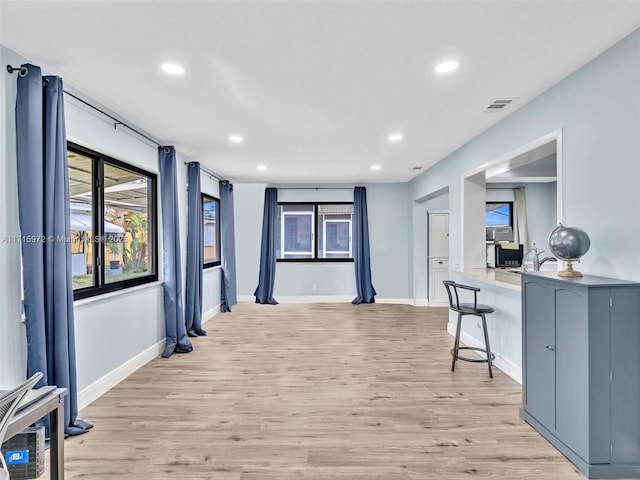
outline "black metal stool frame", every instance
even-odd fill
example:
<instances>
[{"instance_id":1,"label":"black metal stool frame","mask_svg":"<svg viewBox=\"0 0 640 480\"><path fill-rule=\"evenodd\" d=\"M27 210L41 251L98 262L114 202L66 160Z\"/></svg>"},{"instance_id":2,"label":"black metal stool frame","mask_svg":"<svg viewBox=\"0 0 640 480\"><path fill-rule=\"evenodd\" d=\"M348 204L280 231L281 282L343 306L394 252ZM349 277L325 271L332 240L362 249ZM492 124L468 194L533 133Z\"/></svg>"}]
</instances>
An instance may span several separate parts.
<instances>
[{"instance_id":1,"label":"black metal stool frame","mask_svg":"<svg viewBox=\"0 0 640 480\"><path fill-rule=\"evenodd\" d=\"M477 295L480 290L479 288L460 284L450 280L442 281L448 293L450 309L458 313L457 323L454 346L451 350L452 358L453 356L451 371L454 372L456 361L460 360L477 363L488 363L489 377L493 379L492 368L492 363L496 356L491 352L485 315L494 312L493 308L486 305L477 304ZM462 319L463 315L471 315L481 317L485 344L485 348L473 347L459 347ZM458 289L473 291L474 295L474 303L460 303ZM463 349L481 352L485 354L487 358L471 358L460 356L458 351Z\"/></svg>"}]
</instances>

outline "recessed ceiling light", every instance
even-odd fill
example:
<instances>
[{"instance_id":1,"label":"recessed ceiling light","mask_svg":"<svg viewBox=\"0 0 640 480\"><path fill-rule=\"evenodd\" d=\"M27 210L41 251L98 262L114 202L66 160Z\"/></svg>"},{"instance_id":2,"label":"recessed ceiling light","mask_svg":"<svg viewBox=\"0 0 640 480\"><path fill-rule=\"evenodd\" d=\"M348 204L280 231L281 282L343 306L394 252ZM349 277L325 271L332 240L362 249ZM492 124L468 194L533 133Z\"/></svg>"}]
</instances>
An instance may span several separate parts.
<instances>
[{"instance_id":1,"label":"recessed ceiling light","mask_svg":"<svg viewBox=\"0 0 640 480\"><path fill-rule=\"evenodd\" d=\"M403 134L399 133L393 133L388 136L388 140L391 142L399 142L403 140Z\"/></svg>"},{"instance_id":2,"label":"recessed ceiling light","mask_svg":"<svg viewBox=\"0 0 640 480\"><path fill-rule=\"evenodd\" d=\"M229 141L233 143L242 143L244 142L244 138L240 135L233 134L235 135L229 135Z\"/></svg>"},{"instance_id":3,"label":"recessed ceiling light","mask_svg":"<svg viewBox=\"0 0 640 480\"><path fill-rule=\"evenodd\" d=\"M380 170L382 168L381 165L377 164L370 166L371 170Z\"/></svg>"},{"instance_id":4,"label":"recessed ceiling light","mask_svg":"<svg viewBox=\"0 0 640 480\"><path fill-rule=\"evenodd\" d=\"M267 166L263 165L259 165L255 167L257 168L256 169L261 171L265 171L267 168Z\"/></svg>"},{"instance_id":5,"label":"recessed ceiling light","mask_svg":"<svg viewBox=\"0 0 640 480\"><path fill-rule=\"evenodd\" d=\"M181 66L176 64L172 64L166 63L161 66L162 70L166 72L167 73L174 75L181 75L185 73L185 69Z\"/></svg>"},{"instance_id":6,"label":"recessed ceiling light","mask_svg":"<svg viewBox=\"0 0 640 480\"><path fill-rule=\"evenodd\" d=\"M453 60L451 61L447 61L440 63L435 67L435 71L441 73L445 73L450 72L456 70L459 66L459 62Z\"/></svg>"}]
</instances>

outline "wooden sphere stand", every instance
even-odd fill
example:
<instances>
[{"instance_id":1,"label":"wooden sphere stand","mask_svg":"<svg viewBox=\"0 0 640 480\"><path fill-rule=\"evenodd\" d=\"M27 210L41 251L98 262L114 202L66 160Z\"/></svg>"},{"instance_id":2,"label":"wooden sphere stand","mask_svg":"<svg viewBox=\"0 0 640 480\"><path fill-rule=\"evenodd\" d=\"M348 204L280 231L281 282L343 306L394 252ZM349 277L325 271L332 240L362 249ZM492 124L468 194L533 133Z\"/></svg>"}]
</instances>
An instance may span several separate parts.
<instances>
[{"instance_id":1,"label":"wooden sphere stand","mask_svg":"<svg viewBox=\"0 0 640 480\"><path fill-rule=\"evenodd\" d=\"M559 272L558 271L558 276L562 277L573 278L579 278L583 276L582 273L573 269L572 261L567 261L567 267L566 269Z\"/></svg>"}]
</instances>

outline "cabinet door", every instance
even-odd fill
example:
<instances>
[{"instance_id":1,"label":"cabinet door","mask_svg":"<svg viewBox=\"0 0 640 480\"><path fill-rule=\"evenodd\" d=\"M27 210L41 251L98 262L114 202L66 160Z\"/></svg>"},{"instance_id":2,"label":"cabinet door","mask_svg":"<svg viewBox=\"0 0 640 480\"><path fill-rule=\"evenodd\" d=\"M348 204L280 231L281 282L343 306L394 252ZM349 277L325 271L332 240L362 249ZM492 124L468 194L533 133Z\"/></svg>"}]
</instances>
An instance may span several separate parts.
<instances>
[{"instance_id":1,"label":"cabinet door","mask_svg":"<svg viewBox=\"0 0 640 480\"><path fill-rule=\"evenodd\" d=\"M626 463L624 462L636 463L640 462L640 323L639 319L640 305L640 289L636 287L611 289L611 367L612 371L611 392L611 424L612 462Z\"/></svg>"},{"instance_id":2,"label":"cabinet door","mask_svg":"<svg viewBox=\"0 0 640 480\"><path fill-rule=\"evenodd\" d=\"M448 213L434 213L429 215L429 228L428 251L428 257L438 257L449 258L449 246L448 223L449 216Z\"/></svg>"},{"instance_id":3,"label":"cabinet door","mask_svg":"<svg viewBox=\"0 0 640 480\"><path fill-rule=\"evenodd\" d=\"M561 288L555 290L556 368L556 433L562 441L585 460L589 461L589 367L590 363L589 352L588 289L577 287ZM608 337L597 340L607 342ZM606 324L609 319L601 319Z\"/></svg>"},{"instance_id":4,"label":"cabinet door","mask_svg":"<svg viewBox=\"0 0 640 480\"><path fill-rule=\"evenodd\" d=\"M555 431L555 357L554 318L553 289L535 280L523 282L523 299L524 367L524 397L523 401L525 410L551 431Z\"/></svg>"},{"instance_id":5,"label":"cabinet door","mask_svg":"<svg viewBox=\"0 0 640 480\"><path fill-rule=\"evenodd\" d=\"M444 286L443 281L448 279L448 269L430 269L430 290L429 303L437 305L448 305L448 297Z\"/></svg>"}]
</instances>

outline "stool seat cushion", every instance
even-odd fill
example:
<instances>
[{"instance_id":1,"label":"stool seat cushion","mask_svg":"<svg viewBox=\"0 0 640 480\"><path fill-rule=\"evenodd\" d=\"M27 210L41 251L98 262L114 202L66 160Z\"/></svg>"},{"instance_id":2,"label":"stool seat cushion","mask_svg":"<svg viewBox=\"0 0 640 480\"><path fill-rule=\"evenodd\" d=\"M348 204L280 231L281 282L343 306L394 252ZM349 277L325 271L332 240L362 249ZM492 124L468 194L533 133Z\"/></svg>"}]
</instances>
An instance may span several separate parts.
<instances>
[{"instance_id":1,"label":"stool seat cushion","mask_svg":"<svg viewBox=\"0 0 640 480\"><path fill-rule=\"evenodd\" d=\"M494 312L494 309L490 306L481 304L477 304L475 308L473 303L459 303L459 309L453 307L453 310L457 311L463 314L485 314Z\"/></svg>"}]
</instances>

